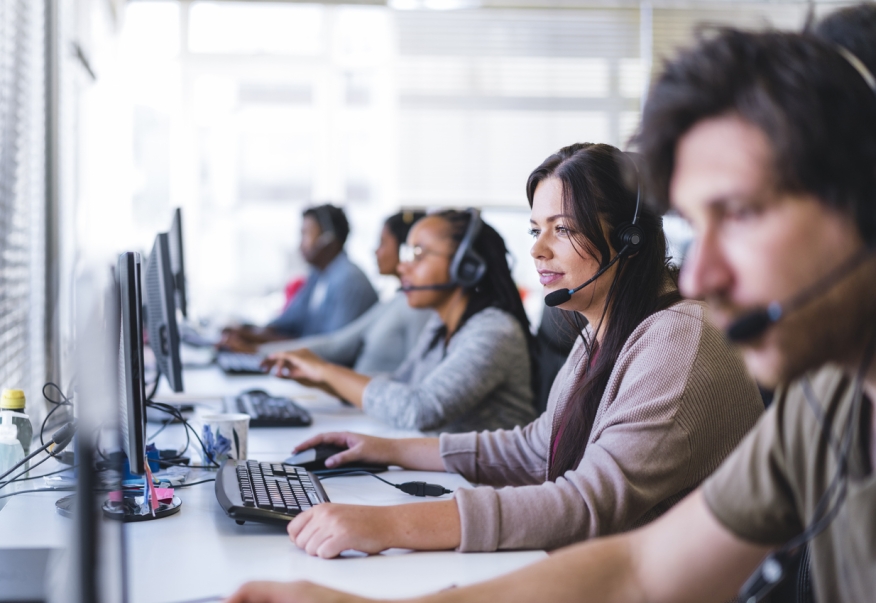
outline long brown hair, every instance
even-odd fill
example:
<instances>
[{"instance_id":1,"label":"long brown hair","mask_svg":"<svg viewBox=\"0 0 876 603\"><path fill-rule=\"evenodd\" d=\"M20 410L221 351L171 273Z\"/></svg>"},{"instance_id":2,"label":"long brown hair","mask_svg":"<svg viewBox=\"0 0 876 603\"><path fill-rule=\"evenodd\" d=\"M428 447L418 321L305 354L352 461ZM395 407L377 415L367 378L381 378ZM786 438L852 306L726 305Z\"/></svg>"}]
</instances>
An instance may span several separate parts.
<instances>
[{"instance_id":1,"label":"long brown hair","mask_svg":"<svg viewBox=\"0 0 876 603\"><path fill-rule=\"evenodd\" d=\"M618 260L614 279L609 289L601 321L591 326L591 337L582 335L591 363L574 389L562 418L563 430L556 436L556 453L550 464L549 479L553 480L576 467L582 459L602 396L621 350L634 330L649 316L678 302L681 298L676 288L663 292L671 273L666 256L667 244L662 228L662 219L642 202L640 206L637 223L643 230L645 243L636 254ZM549 178L558 178L563 185L563 213L571 217L572 243L598 260L601 268L607 265L621 246L619 241L606 239L603 228L614 234L621 225L632 220L636 205L638 178L633 159L616 148L605 144L582 143L566 147L546 159L529 177L526 188L530 207L538 184ZM597 343L597 333L602 329L606 330L601 344Z\"/></svg>"}]
</instances>

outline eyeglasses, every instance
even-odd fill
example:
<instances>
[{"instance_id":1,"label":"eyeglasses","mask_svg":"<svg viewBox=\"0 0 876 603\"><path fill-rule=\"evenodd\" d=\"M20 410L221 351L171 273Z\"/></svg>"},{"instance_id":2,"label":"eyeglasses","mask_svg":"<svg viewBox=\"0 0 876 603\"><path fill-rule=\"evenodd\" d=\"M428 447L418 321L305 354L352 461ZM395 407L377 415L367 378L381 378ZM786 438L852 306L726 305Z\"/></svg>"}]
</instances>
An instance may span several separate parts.
<instances>
[{"instance_id":1,"label":"eyeglasses","mask_svg":"<svg viewBox=\"0 0 876 603\"><path fill-rule=\"evenodd\" d=\"M411 246L406 243L402 243L399 248L399 261L402 263L418 263L427 255L435 255L440 257L451 258L452 255L445 254L422 247L418 245Z\"/></svg>"}]
</instances>

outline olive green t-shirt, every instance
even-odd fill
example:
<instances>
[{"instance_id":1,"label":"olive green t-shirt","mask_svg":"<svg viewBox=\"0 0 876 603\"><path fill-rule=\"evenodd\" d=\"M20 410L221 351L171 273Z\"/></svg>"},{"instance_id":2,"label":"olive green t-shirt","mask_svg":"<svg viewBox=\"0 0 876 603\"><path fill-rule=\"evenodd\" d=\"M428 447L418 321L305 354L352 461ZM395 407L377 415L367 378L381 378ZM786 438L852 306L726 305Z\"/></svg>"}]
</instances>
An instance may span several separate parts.
<instances>
[{"instance_id":1,"label":"olive green t-shirt","mask_svg":"<svg viewBox=\"0 0 876 603\"><path fill-rule=\"evenodd\" d=\"M828 366L809 375L815 400L832 432L833 443L823 437L819 421L805 397L802 379L777 392L774 404L736 450L703 485L705 501L718 521L740 538L760 544L778 546L802 532L812 519L816 506L836 473L839 448L846 422L852 409L853 380L836 367ZM871 467L869 449L872 404L864 397L860 415L854 419L854 432L850 450L848 493L839 513L826 529L811 542L811 564L816 600L826 603L876 601L876 477Z\"/></svg>"}]
</instances>

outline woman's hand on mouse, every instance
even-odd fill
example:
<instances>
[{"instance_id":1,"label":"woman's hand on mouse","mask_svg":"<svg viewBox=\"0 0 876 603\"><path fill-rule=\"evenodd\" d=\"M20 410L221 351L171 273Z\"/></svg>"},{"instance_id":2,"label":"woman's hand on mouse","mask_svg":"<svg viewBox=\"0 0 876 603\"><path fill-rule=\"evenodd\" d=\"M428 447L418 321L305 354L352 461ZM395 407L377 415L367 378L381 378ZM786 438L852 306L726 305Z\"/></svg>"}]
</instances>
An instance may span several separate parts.
<instances>
[{"instance_id":1,"label":"woman's hand on mouse","mask_svg":"<svg viewBox=\"0 0 876 603\"><path fill-rule=\"evenodd\" d=\"M312 448L321 444L329 444L341 447L346 447L347 449L330 457L325 461L326 467L331 468L355 461L364 461L387 465L399 464L397 447L398 440L377 437L348 432L331 432L317 435L301 443L292 450L293 454Z\"/></svg>"},{"instance_id":2,"label":"woman's hand on mouse","mask_svg":"<svg viewBox=\"0 0 876 603\"><path fill-rule=\"evenodd\" d=\"M452 549L459 546L461 537L461 524L455 499L436 502L390 506L368 506L326 503L322 503L299 515L288 525L287 530L292 541L309 554L323 558L332 558L347 550L353 550L375 554L390 548L405 548L421 550L443 550Z\"/></svg>"},{"instance_id":3,"label":"woman's hand on mouse","mask_svg":"<svg viewBox=\"0 0 876 603\"><path fill-rule=\"evenodd\" d=\"M338 446L344 446L349 449L336 454L326 460L326 466L330 468L355 461L363 461L387 465L395 465L410 469L430 471L446 471L440 452L439 438L382 438L347 432L331 432L317 435L299 444L292 452L296 453L323 444L330 444Z\"/></svg>"},{"instance_id":4,"label":"woman's hand on mouse","mask_svg":"<svg viewBox=\"0 0 876 603\"><path fill-rule=\"evenodd\" d=\"M318 384L325 382L325 368L329 363L309 350L303 349L292 351L282 352L270 355L262 362L263 366L278 377Z\"/></svg>"},{"instance_id":5,"label":"woman's hand on mouse","mask_svg":"<svg viewBox=\"0 0 876 603\"><path fill-rule=\"evenodd\" d=\"M227 599L224 603L364 603L369 600L304 581L291 582L287 583L259 581L246 583Z\"/></svg>"}]
</instances>

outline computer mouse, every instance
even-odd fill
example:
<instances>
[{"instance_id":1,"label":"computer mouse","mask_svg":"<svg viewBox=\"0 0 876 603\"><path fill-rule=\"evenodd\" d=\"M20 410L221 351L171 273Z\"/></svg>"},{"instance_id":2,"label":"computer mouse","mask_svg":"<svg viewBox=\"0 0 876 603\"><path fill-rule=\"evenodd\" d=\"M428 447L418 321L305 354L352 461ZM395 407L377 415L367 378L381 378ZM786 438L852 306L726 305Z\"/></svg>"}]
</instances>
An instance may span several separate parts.
<instances>
[{"instance_id":1,"label":"computer mouse","mask_svg":"<svg viewBox=\"0 0 876 603\"><path fill-rule=\"evenodd\" d=\"M312 448L301 451L288 458L284 462L288 464L302 467L309 471L313 471L326 469L325 460L334 455L347 449L347 447L328 444L320 444Z\"/></svg>"},{"instance_id":2,"label":"computer mouse","mask_svg":"<svg viewBox=\"0 0 876 603\"><path fill-rule=\"evenodd\" d=\"M325 460L334 455L347 449L347 447L330 444L319 444L313 448L302 451L293 455L285 460L285 464L302 467L308 471L316 473L341 473L352 470L374 472L386 471L388 466L365 462L354 462L328 468L325 464Z\"/></svg>"}]
</instances>

